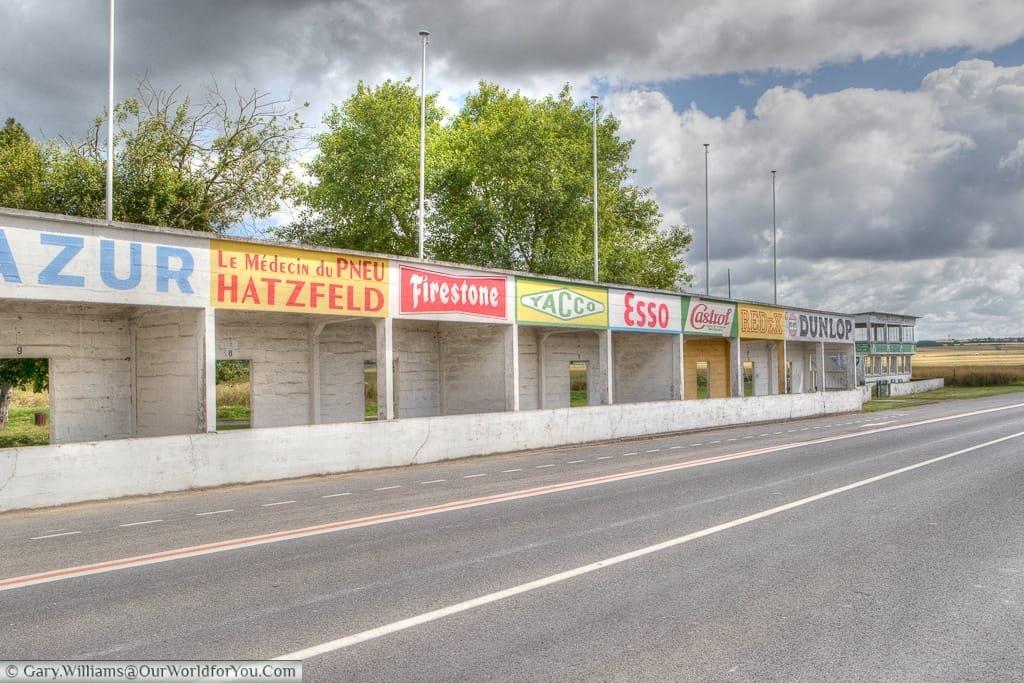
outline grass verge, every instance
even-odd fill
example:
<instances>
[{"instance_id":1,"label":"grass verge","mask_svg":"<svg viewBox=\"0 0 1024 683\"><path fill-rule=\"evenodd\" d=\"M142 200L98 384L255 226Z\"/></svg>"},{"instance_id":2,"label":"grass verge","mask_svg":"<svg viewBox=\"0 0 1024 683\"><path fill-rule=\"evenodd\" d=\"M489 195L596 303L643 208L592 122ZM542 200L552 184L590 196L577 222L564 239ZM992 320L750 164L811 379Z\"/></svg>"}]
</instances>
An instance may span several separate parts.
<instances>
[{"instance_id":1,"label":"grass verge","mask_svg":"<svg viewBox=\"0 0 1024 683\"><path fill-rule=\"evenodd\" d=\"M0 448L6 448L45 445L49 444L49 429L48 425L36 426L34 416L36 412L48 413L48 409L37 407L11 407L9 414L9 421L6 429L0 431Z\"/></svg>"},{"instance_id":2,"label":"grass verge","mask_svg":"<svg viewBox=\"0 0 1024 683\"><path fill-rule=\"evenodd\" d=\"M874 412L883 410L911 408L950 399L970 399L1024 392L1024 383L999 386L976 387L948 386L937 390L901 397L893 397L870 400L862 405L863 412Z\"/></svg>"}]
</instances>

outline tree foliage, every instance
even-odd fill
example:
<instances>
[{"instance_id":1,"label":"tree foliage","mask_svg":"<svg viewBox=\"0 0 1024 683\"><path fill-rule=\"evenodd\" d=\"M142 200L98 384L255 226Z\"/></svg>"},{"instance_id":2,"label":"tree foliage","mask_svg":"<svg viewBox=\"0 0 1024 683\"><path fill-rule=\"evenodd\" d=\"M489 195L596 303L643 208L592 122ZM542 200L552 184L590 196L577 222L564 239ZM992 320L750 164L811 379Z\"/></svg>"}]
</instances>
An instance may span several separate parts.
<instances>
[{"instance_id":1,"label":"tree foliage","mask_svg":"<svg viewBox=\"0 0 1024 683\"><path fill-rule=\"evenodd\" d=\"M266 218L277 210L280 200L290 192L293 182L289 169L302 127L296 112L285 110L284 103L262 93L224 95L215 85L205 91L203 100L195 105L190 97L159 90L142 80L136 96L115 106L115 148L113 217L117 220L221 233L246 220ZM96 119L88 136L80 143L52 140L40 144L31 140L18 123L9 120L0 137L0 205L96 218L105 215L106 142L103 117Z\"/></svg>"},{"instance_id":2,"label":"tree foliage","mask_svg":"<svg viewBox=\"0 0 1024 683\"><path fill-rule=\"evenodd\" d=\"M325 132L315 137L320 152L306 168L312 183L300 189L295 199L303 209L298 221L278 231L280 237L289 241L328 246L339 246L389 254L416 255L418 251L420 96L409 80L399 82L389 80L374 89L360 82L355 93L340 106L334 106L324 118ZM439 138L442 110L436 105L436 96L432 95L426 101L427 138L433 150Z\"/></svg>"},{"instance_id":3,"label":"tree foliage","mask_svg":"<svg viewBox=\"0 0 1024 683\"><path fill-rule=\"evenodd\" d=\"M47 204L44 195L44 180L47 165L46 150L33 140L21 124L12 118L8 118L0 132L0 205L31 210L46 210Z\"/></svg>"},{"instance_id":4,"label":"tree foliage","mask_svg":"<svg viewBox=\"0 0 1024 683\"><path fill-rule=\"evenodd\" d=\"M568 85L557 95L534 100L483 81L452 119L444 123L434 96L430 97L426 183L429 200L427 252L437 259L544 274L589 278L593 271L593 210L592 109L574 103ZM411 84L388 82L374 90L361 84L356 94L325 119L330 131L317 139L320 151L308 168L313 183L299 199L305 208L301 222L278 232L287 239L361 250L416 254L416 210L418 198L418 98ZM649 190L630 184L635 170L627 165L633 142L619 138L619 122L607 115L597 124L601 280L672 289L690 282L681 259L691 240L687 229L677 226L660 231L661 216Z\"/></svg>"}]
</instances>

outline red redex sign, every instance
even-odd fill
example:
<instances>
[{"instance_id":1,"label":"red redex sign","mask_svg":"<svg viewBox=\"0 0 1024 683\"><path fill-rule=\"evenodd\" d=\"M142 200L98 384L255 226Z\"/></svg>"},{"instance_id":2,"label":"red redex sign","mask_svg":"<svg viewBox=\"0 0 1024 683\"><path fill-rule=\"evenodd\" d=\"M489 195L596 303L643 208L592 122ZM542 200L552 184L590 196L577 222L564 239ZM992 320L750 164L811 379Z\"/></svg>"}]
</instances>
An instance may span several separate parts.
<instances>
[{"instance_id":1,"label":"red redex sign","mask_svg":"<svg viewBox=\"0 0 1024 683\"><path fill-rule=\"evenodd\" d=\"M400 269L400 315L457 315L481 317L504 320L508 319L507 279L503 277L467 275L430 270L402 265Z\"/></svg>"}]
</instances>

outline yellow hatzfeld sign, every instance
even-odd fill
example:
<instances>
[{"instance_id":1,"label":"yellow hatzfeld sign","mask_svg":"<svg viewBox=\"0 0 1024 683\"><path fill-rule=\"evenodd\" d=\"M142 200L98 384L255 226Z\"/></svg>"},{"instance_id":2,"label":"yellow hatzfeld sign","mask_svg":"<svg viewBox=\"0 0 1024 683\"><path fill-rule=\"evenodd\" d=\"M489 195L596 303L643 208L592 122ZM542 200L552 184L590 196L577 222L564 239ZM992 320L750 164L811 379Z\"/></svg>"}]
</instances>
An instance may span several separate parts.
<instances>
[{"instance_id":1,"label":"yellow hatzfeld sign","mask_svg":"<svg viewBox=\"0 0 1024 683\"><path fill-rule=\"evenodd\" d=\"M785 318L783 309L743 305L739 305L739 338L766 339L784 340L785 328Z\"/></svg>"},{"instance_id":2,"label":"yellow hatzfeld sign","mask_svg":"<svg viewBox=\"0 0 1024 683\"><path fill-rule=\"evenodd\" d=\"M562 283L521 278L516 278L517 321L522 324L528 324L596 328L608 328L608 292L605 288L570 285Z\"/></svg>"},{"instance_id":3,"label":"yellow hatzfeld sign","mask_svg":"<svg viewBox=\"0 0 1024 683\"><path fill-rule=\"evenodd\" d=\"M210 240L211 302L214 307L221 308L378 317L385 317L387 313L388 281L388 264L387 260L359 256L217 240Z\"/></svg>"}]
</instances>

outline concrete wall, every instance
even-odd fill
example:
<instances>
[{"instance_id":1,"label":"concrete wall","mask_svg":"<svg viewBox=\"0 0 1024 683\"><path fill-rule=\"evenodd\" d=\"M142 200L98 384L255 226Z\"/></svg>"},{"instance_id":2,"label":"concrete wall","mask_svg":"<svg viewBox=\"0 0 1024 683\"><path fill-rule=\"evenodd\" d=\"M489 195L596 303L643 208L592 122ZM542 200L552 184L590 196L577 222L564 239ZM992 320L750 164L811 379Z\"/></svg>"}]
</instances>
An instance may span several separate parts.
<instances>
[{"instance_id":1,"label":"concrete wall","mask_svg":"<svg viewBox=\"0 0 1024 683\"><path fill-rule=\"evenodd\" d=\"M887 390L887 395L891 397L904 396L944 388L944 378L937 378L935 379L923 380L895 383L891 383L879 386Z\"/></svg>"},{"instance_id":2,"label":"concrete wall","mask_svg":"<svg viewBox=\"0 0 1024 683\"><path fill-rule=\"evenodd\" d=\"M506 407L506 377L505 326L461 323L447 323L439 327L441 353L443 414L450 415L504 411Z\"/></svg>"},{"instance_id":3,"label":"concrete wall","mask_svg":"<svg viewBox=\"0 0 1024 683\"><path fill-rule=\"evenodd\" d=\"M671 400L677 397L679 389L678 368L680 349L680 336L673 334L655 334L616 332L613 336L615 403L628 403Z\"/></svg>"},{"instance_id":4,"label":"concrete wall","mask_svg":"<svg viewBox=\"0 0 1024 683\"><path fill-rule=\"evenodd\" d=\"M540 354L540 369L539 386L531 388L541 397L539 408L567 408L570 404L570 361L585 361L588 365L588 405L600 405L603 399L600 379L603 366L599 356L600 345L597 333L591 331L573 330L542 329L538 331Z\"/></svg>"},{"instance_id":5,"label":"concrete wall","mask_svg":"<svg viewBox=\"0 0 1024 683\"><path fill-rule=\"evenodd\" d=\"M0 451L0 511L237 483L413 464L517 450L547 448L579 443L583 438L594 441L635 437L766 420L777 420L860 410L861 394L857 391L684 402L675 401L512 413L502 413L241 431L8 449Z\"/></svg>"},{"instance_id":6,"label":"concrete wall","mask_svg":"<svg viewBox=\"0 0 1024 683\"><path fill-rule=\"evenodd\" d=\"M136 435L142 437L205 432L205 367L203 349L203 311L192 309L151 309L142 309L133 319L135 343L136 413Z\"/></svg>"},{"instance_id":7,"label":"concrete wall","mask_svg":"<svg viewBox=\"0 0 1024 683\"><path fill-rule=\"evenodd\" d=\"M311 397L311 325L323 322L315 317L292 314L256 313L237 311L218 311L216 317L217 359L249 360L251 364L252 427L270 427L308 424L312 422Z\"/></svg>"},{"instance_id":8,"label":"concrete wall","mask_svg":"<svg viewBox=\"0 0 1024 683\"><path fill-rule=\"evenodd\" d=\"M777 344L773 342L756 340L752 341L742 340L741 345L741 351L742 361L753 363L753 396L764 396L779 393L776 378L778 373Z\"/></svg>"},{"instance_id":9,"label":"concrete wall","mask_svg":"<svg viewBox=\"0 0 1024 683\"><path fill-rule=\"evenodd\" d=\"M50 443L62 443L130 437L134 433L132 324L130 307L99 304L75 304L5 301L0 303L0 357L49 358L50 384Z\"/></svg>"},{"instance_id":10,"label":"concrete wall","mask_svg":"<svg viewBox=\"0 0 1024 683\"><path fill-rule=\"evenodd\" d=\"M442 415L440 323L396 320L394 324L394 353L397 370L396 392L397 416L401 418L436 416Z\"/></svg>"},{"instance_id":11,"label":"concrete wall","mask_svg":"<svg viewBox=\"0 0 1024 683\"><path fill-rule=\"evenodd\" d=\"M364 388L367 362L377 362L376 333L373 321L361 318L352 318L325 324L318 337L318 352L320 395L320 423L360 422L365 419L365 397Z\"/></svg>"}]
</instances>

